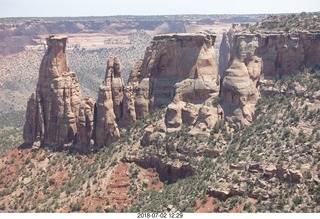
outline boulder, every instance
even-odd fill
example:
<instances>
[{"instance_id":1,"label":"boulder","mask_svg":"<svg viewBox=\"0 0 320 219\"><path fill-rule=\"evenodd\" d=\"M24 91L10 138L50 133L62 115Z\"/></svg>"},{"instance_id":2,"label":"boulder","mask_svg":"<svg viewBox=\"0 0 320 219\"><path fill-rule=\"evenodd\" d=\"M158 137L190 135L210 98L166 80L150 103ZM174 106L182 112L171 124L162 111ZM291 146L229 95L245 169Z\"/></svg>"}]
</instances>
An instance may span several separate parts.
<instances>
[{"instance_id":1,"label":"boulder","mask_svg":"<svg viewBox=\"0 0 320 219\"><path fill-rule=\"evenodd\" d=\"M176 103L172 102L174 103L169 104L166 111L165 122L166 120L166 126L169 130L167 131L175 131L180 129L182 124L182 109L185 103L181 102Z\"/></svg>"},{"instance_id":2,"label":"boulder","mask_svg":"<svg viewBox=\"0 0 320 219\"><path fill-rule=\"evenodd\" d=\"M276 174L277 172L277 167L274 165L269 165L265 167L264 172L264 176L268 178L269 179L273 178Z\"/></svg>"},{"instance_id":3,"label":"boulder","mask_svg":"<svg viewBox=\"0 0 320 219\"><path fill-rule=\"evenodd\" d=\"M229 167L231 169L241 170L245 170L247 165L247 163L245 162L241 162L234 164L230 164Z\"/></svg>"},{"instance_id":4,"label":"boulder","mask_svg":"<svg viewBox=\"0 0 320 219\"><path fill-rule=\"evenodd\" d=\"M197 105L189 103L187 103L182 109L182 122L185 124L190 125L194 125L195 122L198 115L198 110L199 110Z\"/></svg>"},{"instance_id":5,"label":"boulder","mask_svg":"<svg viewBox=\"0 0 320 219\"><path fill-rule=\"evenodd\" d=\"M209 196L211 196L218 199L222 201L224 201L228 199L230 194L230 190L228 189L224 189L220 188L211 187L208 192Z\"/></svg>"},{"instance_id":6,"label":"boulder","mask_svg":"<svg viewBox=\"0 0 320 219\"><path fill-rule=\"evenodd\" d=\"M289 169L290 178L290 182L298 183L302 183L303 182L304 178L301 172L297 170L295 170Z\"/></svg>"},{"instance_id":7,"label":"boulder","mask_svg":"<svg viewBox=\"0 0 320 219\"><path fill-rule=\"evenodd\" d=\"M150 145L155 136L154 135L154 129L152 125L147 126L144 130L144 134L143 137L141 141L141 145L146 146L146 145Z\"/></svg>"},{"instance_id":8,"label":"boulder","mask_svg":"<svg viewBox=\"0 0 320 219\"><path fill-rule=\"evenodd\" d=\"M201 106L199 110L197 120L196 118L195 126L190 130L189 134L193 136L204 136L208 137L209 136L211 131L218 120L222 118L219 116L224 113L220 111L223 109L218 105L215 103L215 99L213 98L208 98Z\"/></svg>"}]
</instances>

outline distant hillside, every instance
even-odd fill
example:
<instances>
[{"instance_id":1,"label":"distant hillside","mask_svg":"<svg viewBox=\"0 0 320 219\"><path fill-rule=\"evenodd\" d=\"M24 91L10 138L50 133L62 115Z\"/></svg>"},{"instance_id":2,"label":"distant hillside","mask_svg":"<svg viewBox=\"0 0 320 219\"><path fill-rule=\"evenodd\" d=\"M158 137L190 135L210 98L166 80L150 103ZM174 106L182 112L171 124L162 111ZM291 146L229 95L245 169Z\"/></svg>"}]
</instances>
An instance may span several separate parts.
<instances>
[{"instance_id":1,"label":"distant hillside","mask_svg":"<svg viewBox=\"0 0 320 219\"><path fill-rule=\"evenodd\" d=\"M289 32L303 30L315 30L319 31L320 27L320 12L309 13L303 12L299 14L277 15L270 15L265 19L261 22L258 22L257 24L250 27L251 30L275 30Z\"/></svg>"}]
</instances>

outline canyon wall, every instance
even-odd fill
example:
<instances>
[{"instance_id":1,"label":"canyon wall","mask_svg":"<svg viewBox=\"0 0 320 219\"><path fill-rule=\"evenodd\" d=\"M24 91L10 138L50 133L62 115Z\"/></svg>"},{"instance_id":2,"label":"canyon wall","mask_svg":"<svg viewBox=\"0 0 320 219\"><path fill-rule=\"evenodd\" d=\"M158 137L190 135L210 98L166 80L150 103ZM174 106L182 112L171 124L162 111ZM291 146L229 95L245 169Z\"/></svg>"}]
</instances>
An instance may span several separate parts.
<instances>
[{"instance_id":1,"label":"canyon wall","mask_svg":"<svg viewBox=\"0 0 320 219\"><path fill-rule=\"evenodd\" d=\"M251 34L231 28L232 45L228 40L221 42L226 44L227 52L220 54L229 59L227 69L223 72L221 82L218 70L214 48L215 36L201 33L193 34L172 34L155 36L150 46L146 49L144 59L137 62L131 72L128 83L125 85L122 78L122 66L119 57L109 57L104 80L99 89L97 102L88 96L82 101L81 90L75 73L69 71L65 51L67 38L62 36L50 36L47 40L48 47L41 64L36 92L31 95L28 104L23 138L26 144L37 146L54 146L63 147L72 146L83 152L89 152L114 143L121 137L121 129L130 127L139 119L158 109L164 109L163 117L154 123L145 127L141 143L147 145L152 143L156 138L181 129L183 125L189 126L189 135L196 137L208 137L217 121L225 118L243 126L248 125L255 119L255 106L259 98L267 93L269 88L267 81L298 70L303 66L312 66L320 63L320 33L304 32L288 34L280 32Z\"/></svg>"},{"instance_id":2,"label":"canyon wall","mask_svg":"<svg viewBox=\"0 0 320 219\"><path fill-rule=\"evenodd\" d=\"M146 136L153 136L179 130L183 124L192 125L191 135L203 135L208 136L216 121L223 118L223 112L217 100L220 88L218 72L214 47L215 35L197 34L180 34L155 36L151 44L146 50L144 59L137 62L130 75L128 82L125 86L122 77L122 66L118 57L109 57L104 81L99 88L97 103L90 96L82 100L80 87L75 74L69 71L65 51L67 38L62 36L50 36L47 40L48 48L40 66L39 79L36 91L29 99L24 130L24 139L26 144L39 146L52 145L60 147L73 146L84 152L88 152L110 144L117 141L120 137L120 127L127 127L134 124L137 119L145 116L152 111L164 107L166 111L164 118L152 127L147 127L145 131Z\"/></svg>"},{"instance_id":3,"label":"canyon wall","mask_svg":"<svg viewBox=\"0 0 320 219\"><path fill-rule=\"evenodd\" d=\"M254 118L255 110L255 105L262 94L267 94L270 87L268 88L270 81L288 74L291 74L301 69L301 67L310 67L320 63L320 32L295 32L291 33L277 32L260 32L255 34L244 31L239 31L235 33L231 30L233 35L232 39L233 43L233 48L229 50L225 50L220 53L221 59L226 59L230 57L228 67L222 74L223 79L221 90L221 95L223 108L228 119L239 122L244 125L250 124ZM220 48L230 48L228 40L224 40Z\"/></svg>"}]
</instances>

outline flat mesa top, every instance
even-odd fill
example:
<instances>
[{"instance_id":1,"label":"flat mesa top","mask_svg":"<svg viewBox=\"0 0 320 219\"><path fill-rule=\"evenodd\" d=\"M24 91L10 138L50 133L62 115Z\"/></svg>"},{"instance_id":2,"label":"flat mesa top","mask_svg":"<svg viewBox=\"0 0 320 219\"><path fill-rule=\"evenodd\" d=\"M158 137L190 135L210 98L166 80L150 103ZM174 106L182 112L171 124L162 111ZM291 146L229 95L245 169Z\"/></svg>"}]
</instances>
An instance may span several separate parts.
<instances>
[{"instance_id":1,"label":"flat mesa top","mask_svg":"<svg viewBox=\"0 0 320 219\"><path fill-rule=\"evenodd\" d=\"M180 39L192 37L199 38L204 38L209 35L209 36L213 37L217 36L213 33L212 34L202 33L171 33L169 34L163 34L154 36L154 40L165 39L173 38Z\"/></svg>"},{"instance_id":2,"label":"flat mesa top","mask_svg":"<svg viewBox=\"0 0 320 219\"><path fill-rule=\"evenodd\" d=\"M55 40L61 40L69 38L65 35L50 35L48 39Z\"/></svg>"}]
</instances>

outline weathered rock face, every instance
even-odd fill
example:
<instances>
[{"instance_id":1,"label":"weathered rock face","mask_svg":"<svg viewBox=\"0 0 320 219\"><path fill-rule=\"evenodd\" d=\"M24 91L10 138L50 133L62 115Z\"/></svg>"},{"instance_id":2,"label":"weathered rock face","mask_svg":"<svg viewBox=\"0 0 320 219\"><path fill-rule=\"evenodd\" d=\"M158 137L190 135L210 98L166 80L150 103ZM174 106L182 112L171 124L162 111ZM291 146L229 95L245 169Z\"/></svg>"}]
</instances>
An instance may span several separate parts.
<instances>
[{"instance_id":1,"label":"weathered rock face","mask_svg":"<svg viewBox=\"0 0 320 219\"><path fill-rule=\"evenodd\" d=\"M24 130L24 138L26 143L31 144L39 140L41 145L53 145L62 146L73 141L77 132L77 121L81 98L81 92L77 77L74 73L70 72L67 64L65 51L67 38L62 36L50 36L47 40L48 48L41 63L39 74L39 79L37 85L36 93L32 95L28 103L26 119Z\"/></svg>"},{"instance_id":2,"label":"weathered rock face","mask_svg":"<svg viewBox=\"0 0 320 219\"><path fill-rule=\"evenodd\" d=\"M77 137L77 145L79 150L83 152L89 152L93 149L94 143L93 139L94 127L94 114L95 102L91 97L87 96L81 103L79 110L78 120L77 125L77 132L78 130Z\"/></svg>"},{"instance_id":3,"label":"weathered rock face","mask_svg":"<svg viewBox=\"0 0 320 219\"><path fill-rule=\"evenodd\" d=\"M297 70L303 66L309 67L320 63L320 33L302 32L298 33L286 34L282 33L266 34L262 34L258 36L258 44L259 46L256 51L256 55L262 59L264 64L263 70L264 76L269 76L289 74Z\"/></svg>"},{"instance_id":4,"label":"weathered rock face","mask_svg":"<svg viewBox=\"0 0 320 219\"><path fill-rule=\"evenodd\" d=\"M251 34L238 32L233 38L233 49L231 50L228 70L224 70L221 92L222 104L227 118L239 122L244 125L251 123L254 118L255 109L255 105L262 93L266 93L267 82L266 79L271 79L283 75L292 73L298 70L303 66L309 67L320 63L320 34L308 32L293 33L289 34L280 32ZM225 53L220 55L225 56Z\"/></svg>"},{"instance_id":5,"label":"weathered rock face","mask_svg":"<svg viewBox=\"0 0 320 219\"><path fill-rule=\"evenodd\" d=\"M217 73L217 67L213 45L214 44L215 36L200 34L179 34L175 35L167 35L155 36L151 46L147 48L146 54L143 62L141 74L143 78L149 76L149 89L150 109L169 105L173 100L178 101L201 102L207 99L210 95L214 93L218 94L219 90L219 77Z\"/></svg>"},{"instance_id":6,"label":"weathered rock face","mask_svg":"<svg viewBox=\"0 0 320 219\"><path fill-rule=\"evenodd\" d=\"M223 33L222 41L220 45L219 52L219 75L222 76L224 71L228 68L228 64L230 59L231 49L230 44L230 40L227 34L228 33Z\"/></svg>"},{"instance_id":7,"label":"weathered rock face","mask_svg":"<svg viewBox=\"0 0 320 219\"><path fill-rule=\"evenodd\" d=\"M219 105L215 102L215 98L208 98L210 99L206 100L199 110L199 114L195 123L196 124L191 130L189 133L193 136L202 136L207 137L209 136L212 129L217 121L223 119L223 111L220 105Z\"/></svg>"},{"instance_id":8,"label":"weathered rock face","mask_svg":"<svg viewBox=\"0 0 320 219\"><path fill-rule=\"evenodd\" d=\"M121 80L117 76L115 84L113 82L115 70L118 71L119 69L119 61L117 64L117 68L115 68L114 62L114 58L109 58L108 61L107 70L105 80L99 88L98 98L96 106L97 108L96 114L95 131L95 143L97 147L101 147L101 146L110 144L118 140L120 136L120 133L118 128L117 119L115 112L116 111L120 112L119 108L122 106L122 97L120 105L117 101L118 105L114 106L114 102L115 98L118 101L123 94L121 92L117 92L114 96L112 92L113 88L113 84L119 85Z\"/></svg>"},{"instance_id":9,"label":"weathered rock face","mask_svg":"<svg viewBox=\"0 0 320 219\"><path fill-rule=\"evenodd\" d=\"M195 171L195 167L189 164L189 163L178 161L180 160L176 160L173 162L169 163L165 163L164 160L156 156L154 157L130 157L128 158L130 162L133 162L140 166L144 168L155 168L159 175L161 181L175 182L179 180L187 177L193 175Z\"/></svg>"},{"instance_id":10,"label":"weathered rock face","mask_svg":"<svg viewBox=\"0 0 320 219\"><path fill-rule=\"evenodd\" d=\"M222 41L220 45L219 52L219 75L222 76L224 72L228 67L231 54L231 51L233 51L233 40L236 33L236 32L240 31L241 27L237 24L233 24L231 28L230 28L228 32L223 33Z\"/></svg>"},{"instance_id":11,"label":"weathered rock face","mask_svg":"<svg viewBox=\"0 0 320 219\"><path fill-rule=\"evenodd\" d=\"M138 61L137 61L135 65L134 66L134 67L129 76L128 83L128 85L131 85L136 93L136 90L139 84L139 82L141 75L141 71L143 60L141 59Z\"/></svg>"},{"instance_id":12,"label":"weathered rock face","mask_svg":"<svg viewBox=\"0 0 320 219\"><path fill-rule=\"evenodd\" d=\"M134 124L136 121L135 101L135 97L134 93L133 88L131 85L127 85L124 90L123 107L123 115L121 119L121 124L124 125L130 126Z\"/></svg>"},{"instance_id":13,"label":"weathered rock face","mask_svg":"<svg viewBox=\"0 0 320 219\"><path fill-rule=\"evenodd\" d=\"M229 68L225 72L221 90L222 100L222 105L227 116L236 122L239 121L245 125L252 122L254 115L255 105L260 96L259 91L254 83L251 79L247 68L244 63L238 60L234 60Z\"/></svg>"},{"instance_id":14,"label":"weathered rock face","mask_svg":"<svg viewBox=\"0 0 320 219\"><path fill-rule=\"evenodd\" d=\"M70 143L81 151L86 152L111 144L120 138L119 125L126 127L134 124L137 118L146 116L152 110L162 107L166 107L166 116L145 130L145 134L142 142L148 144L156 140L158 135L164 137L165 133L179 130L183 123L190 125L198 124L197 130L194 135L208 134L217 120L221 119L219 106L216 102L219 92L219 78L213 45L216 36L201 34L177 34L156 36L151 46L147 48L144 59L138 61L131 73L128 84L124 86L122 75L122 67L119 58L110 57L107 62L107 66L104 83L99 87L98 99L96 103L89 97L81 102L81 91L75 74L69 71L65 56L66 37L57 37L53 36L48 39L48 50L41 63L37 92L29 99L24 135L25 143L34 143L38 138L44 144L52 144L60 146Z\"/></svg>"},{"instance_id":15,"label":"weathered rock face","mask_svg":"<svg viewBox=\"0 0 320 219\"><path fill-rule=\"evenodd\" d=\"M163 35L155 36L151 46L147 48L143 62L140 77L140 83L137 91L136 106L137 116L145 116L149 111L163 106L167 107L166 118L165 122L169 132L174 131L179 129L183 123L183 116L187 125L194 122L201 104L210 97L218 96L219 90L219 78L213 45L216 36L201 34L176 34L174 35ZM196 109L195 112L190 113L184 108L187 103L189 107ZM186 117L194 117L193 119Z\"/></svg>"},{"instance_id":16,"label":"weathered rock face","mask_svg":"<svg viewBox=\"0 0 320 219\"><path fill-rule=\"evenodd\" d=\"M139 108L139 105L143 105L144 102L142 96L140 96L141 102L136 103L136 97L138 93L140 75L141 73L142 60L139 60L135 65L130 75L127 85L126 85L124 90L123 107L123 115L121 121L121 126L130 125L128 126L133 125L137 118L137 112L139 115L143 114L147 114L145 113L141 113L138 109L136 113L136 108Z\"/></svg>"},{"instance_id":17,"label":"weathered rock face","mask_svg":"<svg viewBox=\"0 0 320 219\"><path fill-rule=\"evenodd\" d=\"M41 109L40 104L40 102L37 97L36 93L32 93L32 94L27 104L26 119L24 126L23 133L23 138L25 143L29 144L33 144L35 142L39 142L40 144L40 133L44 133L43 127L43 123L40 123L39 120L41 118L38 113L42 113L38 111Z\"/></svg>"},{"instance_id":18,"label":"weathered rock face","mask_svg":"<svg viewBox=\"0 0 320 219\"><path fill-rule=\"evenodd\" d=\"M123 99L124 85L122 77L122 66L118 57L112 58L114 57L109 57L107 65L106 75L105 77L105 81L110 80L111 80L111 87L112 97L114 110L115 116L116 114L117 122L122 116L122 109Z\"/></svg>"}]
</instances>

